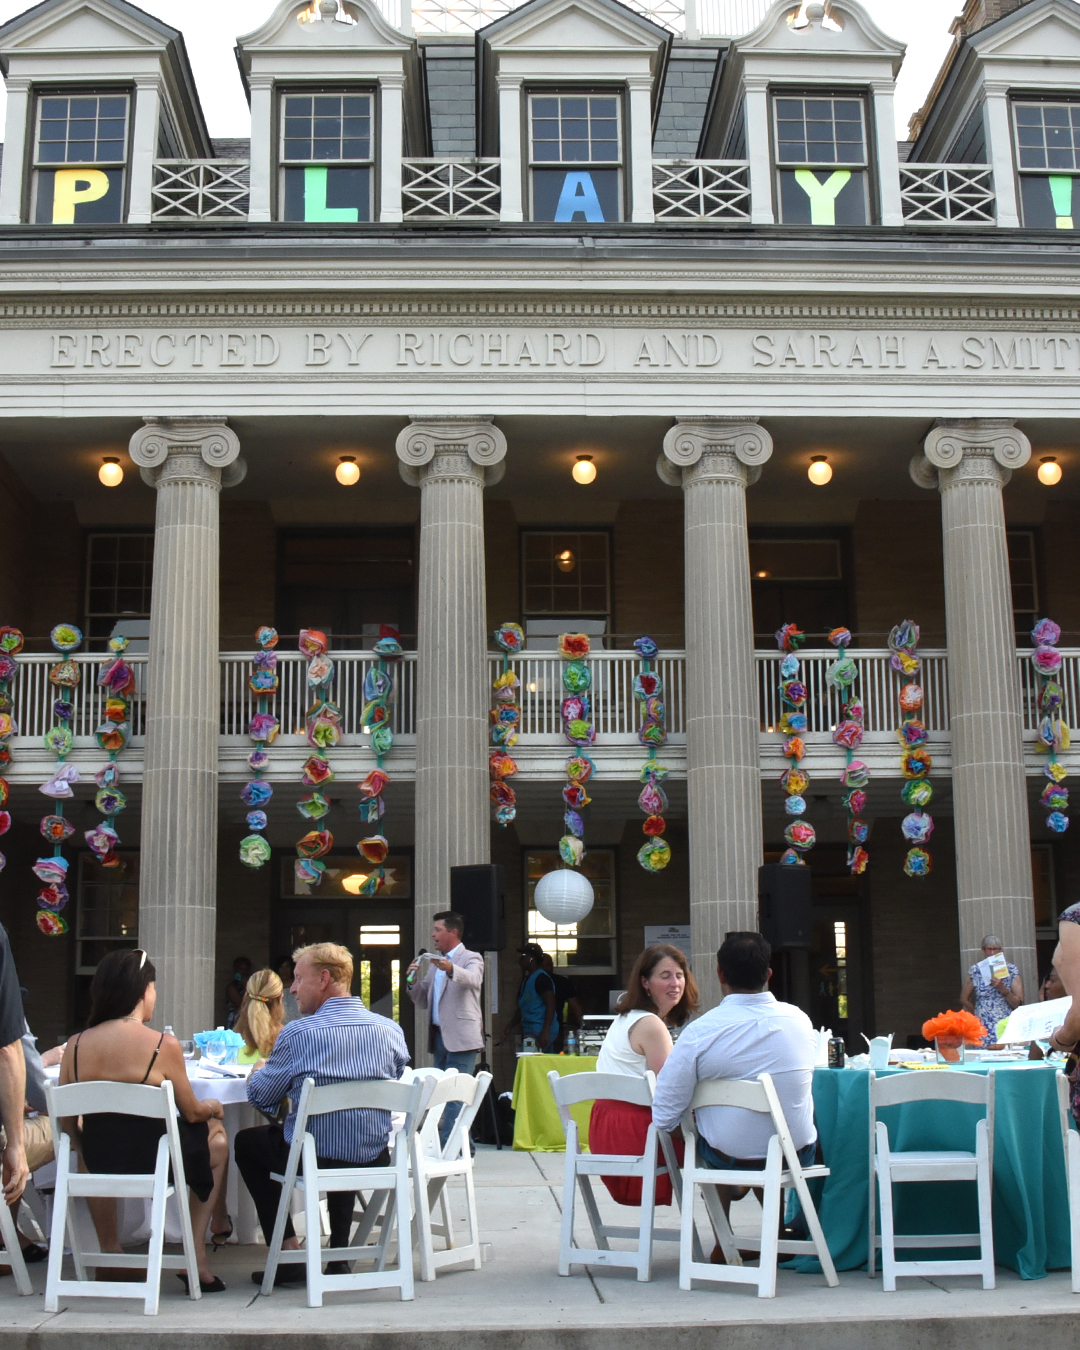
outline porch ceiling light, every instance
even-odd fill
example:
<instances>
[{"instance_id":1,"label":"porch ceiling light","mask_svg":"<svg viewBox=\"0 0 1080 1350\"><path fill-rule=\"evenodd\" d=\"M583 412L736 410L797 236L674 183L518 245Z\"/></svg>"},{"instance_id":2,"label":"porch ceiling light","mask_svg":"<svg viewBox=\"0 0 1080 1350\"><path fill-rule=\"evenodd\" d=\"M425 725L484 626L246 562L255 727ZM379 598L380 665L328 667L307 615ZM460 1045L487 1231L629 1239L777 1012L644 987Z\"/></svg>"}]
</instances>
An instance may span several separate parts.
<instances>
[{"instance_id":1,"label":"porch ceiling light","mask_svg":"<svg viewBox=\"0 0 1080 1350\"><path fill-rule=\"evenodd\" d=\"M823 486L829 483L833 475L833 471L825 455L816 455L811 457L811 461L808 470L808 478L815 486Z\"/></svg>"},{"instance_id":2,"label":"porch ceiling light","mask_svg":"<svg viewBox=\"0 0 1080 1350\"><path fill-rule=\"evenodd\" d=\"M579 485L588 485L596 479L597 471L591 455L584 454L576 456L575 464L572 470L572 476Z\"/></svg>"},{"instance_id":3,"label":"porch ceiling light","mask_svg":"<svg viewBox=\"0 0 1080 1350\"><path fill-rule=\"evenodd\" d=\"M358 873L341 878L341 882L342 888L352 895L358 895L361 887L367 879L367 875Z\"/></svg>"},{"instance_id":4,"label":"porch ceiling light","mask_svg":"<svg viewBox=\"0 0 1080 1350\"><path fill-rule=\"evenodd\" d=\"M573 551L567 548L556 555L556 564L559 570L565 573L572 572L576 565L576 559Z\"/></svg>"},{"instance_id":5,"label":"porch ceiling light","mask_svg":"<svg viewBox=\"0 0 1080 1350\"><path fill-rule=\"evenodd\" d=\"M335 472L335 477L340 484L346 486L354 485L360 480L361 472L355 460L355 456L340 456Z\"/></svg>"},{"instance_id":6,"label":"porch ceiling light","mask_svg":"<svg viewBox=\"0 0 1080 1350\"><path fill-rule=\"evenodd\" d=\"M1050 486L1055 485L1061 481L1063 471L1055 456L1045 456L1040 459L1037 475L1041 483Z\"/></svg>"},{"instance_id":7,"label":"porch ceiling light","mask_svg":"<svg viewBox=\"0 0 1080 1350\"><path fill-rule=\"evenodd\" d=\"M106 487L117 487L122 481L125 474L117 456L105 456L98 471L99 481Z\"/></svg>"}]
</instances>

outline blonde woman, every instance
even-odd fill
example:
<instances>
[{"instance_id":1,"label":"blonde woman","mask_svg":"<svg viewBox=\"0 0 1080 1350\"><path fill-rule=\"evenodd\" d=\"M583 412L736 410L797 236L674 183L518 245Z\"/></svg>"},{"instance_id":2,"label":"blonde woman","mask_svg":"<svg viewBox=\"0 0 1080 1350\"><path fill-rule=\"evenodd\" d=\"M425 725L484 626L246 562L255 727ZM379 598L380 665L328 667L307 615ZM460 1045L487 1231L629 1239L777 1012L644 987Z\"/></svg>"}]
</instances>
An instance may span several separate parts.
<instances>
[{"instance_id":1,"label":"blonde woman","mask_svg":"<svg viewBox=\"0 0 1080 1350\"><path fill-rule=\"evenodd\" d=\"M269 1057L284 1022L283 985L277 973L269 969L261 969L253 974L247 982L239 1013L235 1025L235 1030L244 1039L244 1049L239 1056L240 1062L252 1062L260 1065Z\"/></svg>"}]
</instances>

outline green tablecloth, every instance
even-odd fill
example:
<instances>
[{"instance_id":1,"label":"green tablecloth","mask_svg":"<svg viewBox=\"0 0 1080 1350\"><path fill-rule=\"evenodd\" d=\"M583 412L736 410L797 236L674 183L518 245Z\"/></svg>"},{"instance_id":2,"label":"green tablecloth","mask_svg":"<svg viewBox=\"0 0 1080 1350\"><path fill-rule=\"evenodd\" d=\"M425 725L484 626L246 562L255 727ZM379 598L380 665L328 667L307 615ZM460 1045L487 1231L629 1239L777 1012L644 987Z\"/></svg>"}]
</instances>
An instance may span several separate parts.
<instances>
[{"instance_id":1,"label":"green tablecloth","mask_svg":"<svg viewBox=\"0 0 1080 1350\"><path fill-rule=\"evenodd\" d=\"M515 1114L513 1149L528 1151L561 1152L565 1150L565 1137L547 1075L553 1068L561 1075L596 1070L596 1056L579 1056L548 1054L521 1056L517 1061L512 1101ZM588 1126L592 1103L586 1102L571 1108L572 1117L577 1121L582 1149L588 1147Z\"/></svg>"},{"instance_id":2,"label":"green tablecloth","mask_svg":"<svg viewBox=\"0 0 1080 1350\"><path fill-rule=\"evenodd\" d=\"M1037 1062L996 1066L993 1199L995 1259L1028 1279L1044 1278L1049 1269L1068 1267L1071 1259L1066 1181L1054 1067ZM816 1123L830 1177L814 1185L821 1221L837 1269L864 1268L867 1260L869 1138L869 1074L866 1070L815 1070L813 1089ZM947 1102L918 1102L881 1111L878 1116L889 1126L891 1145L898 1150L973 1149L975 1125L982 1108ZM978 1231L974 1183L907 1183L894 1188L897 1233ZM987 1072L985 1063L931 1072ZM814 1258L797 1258L796 1270L819 1270ZM914 1259L918 1252L902 1251L899 1259Z\"/></svg>"}]
</instances>

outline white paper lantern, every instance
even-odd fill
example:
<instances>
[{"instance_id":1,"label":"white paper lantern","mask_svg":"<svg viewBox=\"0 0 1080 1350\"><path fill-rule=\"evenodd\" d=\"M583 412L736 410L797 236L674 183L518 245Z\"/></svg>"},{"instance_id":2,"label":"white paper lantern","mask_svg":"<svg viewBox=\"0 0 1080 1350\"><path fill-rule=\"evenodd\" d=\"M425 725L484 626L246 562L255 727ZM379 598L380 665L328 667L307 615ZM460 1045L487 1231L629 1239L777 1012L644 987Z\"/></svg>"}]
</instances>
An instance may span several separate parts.
<instances>
[{"instance_id":1,"label":"white paper lantern","mask_svg":"<svg viewBox=\"0 0 1080 1350\"><path fill-rule=\"evenodd\" d=\"M579 922L587 916L593 907L594 901L593 887L588 879L575 870L564 868L546 874L537 882L534 899L535 907L542 917L557 925L564 926Z\"/></svg>"}]
</instances>

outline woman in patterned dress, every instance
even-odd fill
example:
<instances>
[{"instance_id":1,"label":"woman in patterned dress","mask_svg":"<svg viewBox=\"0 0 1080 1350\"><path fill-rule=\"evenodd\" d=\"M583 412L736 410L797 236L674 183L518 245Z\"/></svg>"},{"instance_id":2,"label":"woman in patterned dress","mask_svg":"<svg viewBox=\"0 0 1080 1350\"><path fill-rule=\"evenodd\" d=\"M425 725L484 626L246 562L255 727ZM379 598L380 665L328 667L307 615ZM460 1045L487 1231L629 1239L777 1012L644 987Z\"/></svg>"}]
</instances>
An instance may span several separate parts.
<instances>
[{"instance_id":1,"label":"woman in patterned dress","mask_svg":"<svg viewBox=\"0 0 1080 1350\"><path fill-rule=\"evenodd\" d=\"M1066 993L1072 997L1073 1003L1062 1024L1052 1032L1049 1041L1051 1049L1072 1055L1080 1038L1080 904L1073 904L1059 916L1059 942L1054 955L1053 964ZM1076 1073L1075 1059L1071 1058L1070 1101L1074 1118L1080 1126L1080 1075Z\"/></svg>"},{"instance_id":2,"label":"woman in patterned dress","mask_svg":"<svg viewBox=\"0 0 1080 1350\"><path fill-rule=\"evenodd\" d=\"M977 963L970 968L961 994L961 1006L979 1017L986 1031L986 1044L994 1043L997 1039L996 1030L998 1023L1024 1002L1023 984L1017 967L1010 962L1006 962L1008 972L1006 978L987 980ZM984 958L1003 953L1003 944L997 936L987 935L980 944Z\"/></svg>"}]
</instances>

